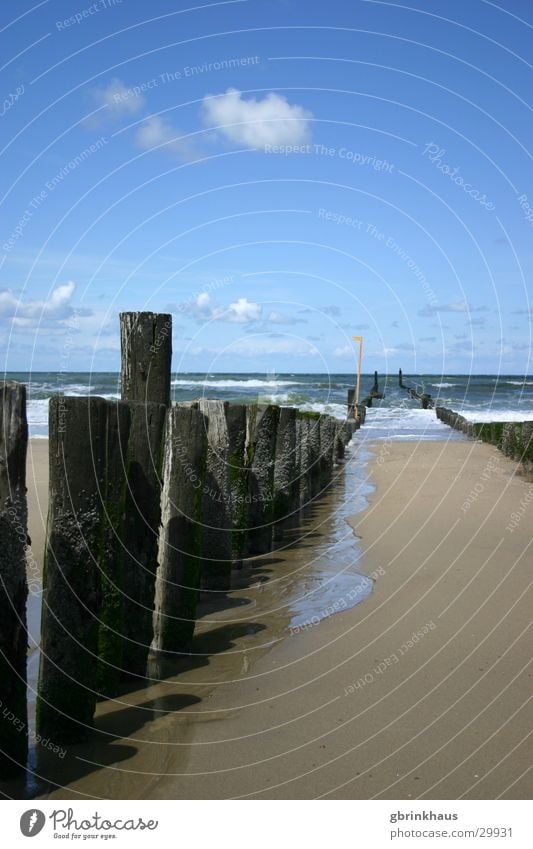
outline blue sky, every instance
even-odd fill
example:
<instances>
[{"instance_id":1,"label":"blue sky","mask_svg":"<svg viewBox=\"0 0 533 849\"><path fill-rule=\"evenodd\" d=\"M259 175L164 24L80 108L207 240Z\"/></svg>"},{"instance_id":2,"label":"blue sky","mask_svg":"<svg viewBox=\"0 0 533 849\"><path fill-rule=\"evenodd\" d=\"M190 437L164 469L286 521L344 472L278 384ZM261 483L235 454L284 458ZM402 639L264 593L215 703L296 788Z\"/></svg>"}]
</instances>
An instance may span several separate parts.
<instances>
[{"instance_id":1,"label":"blue sky","mask_svg":"<svg viewBox=\"0 0 533 849\"><path fill-rule=\"evenodd\" d=\"M447 373L530 373L533 192L531 157L531 6L528 0L420 2L416 5L369 0L331 0L326 5L298 0L237 0L223 3L51 0L33 4L23 0L0 9L4 99L1 118L0 351L5 370L115 370L119 363L118 312L144 309L174 313L174 369L193 371L354 372L356 357L353 335L364 336L365 370Z\"/></svg>"}]
</instances>

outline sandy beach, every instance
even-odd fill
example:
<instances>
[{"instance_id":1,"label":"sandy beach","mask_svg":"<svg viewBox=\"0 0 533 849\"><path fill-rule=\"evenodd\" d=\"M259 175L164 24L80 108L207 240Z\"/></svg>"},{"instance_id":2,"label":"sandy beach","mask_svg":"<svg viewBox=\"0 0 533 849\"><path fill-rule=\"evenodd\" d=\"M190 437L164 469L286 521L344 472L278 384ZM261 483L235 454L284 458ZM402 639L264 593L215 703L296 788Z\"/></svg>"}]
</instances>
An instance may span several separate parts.
<instances>
[{"instance_id":1,"label":"sandy beach","mask_svg":"<svg viewBox=\"0 0 533 849\"><path fill-rule=\"evenodd\" d=\"M226 597L203 603L192 656L162 670L162 680L125 692L120 698L99 704L94 742L69 748L62 759L53 754L41 769L56 786L49 798L257 798L524 799L530 797L530 699L532 678L530 625L531 619L531 502L514 528L509 523L532 486L515 474L515 466L490 446L465 440L449 442L375 442L368 465L362 468L366 448L353 455L348 468L298 531L300 543L255 560L240 574L237 588ZM46 440L33 440L28 463L31 548L38 563L42 553L46 512ZM328 587L318 624L314 620L318 604L316 551L333 574L338 563L344 579ZM310 591L314 593L309 618L295 627L288 612L295 597ZM355 572L373 577L373 592L353 607ZM354 516L358 492L367 491L372 483L368 507Z\"/></svg>"}]
</instances>

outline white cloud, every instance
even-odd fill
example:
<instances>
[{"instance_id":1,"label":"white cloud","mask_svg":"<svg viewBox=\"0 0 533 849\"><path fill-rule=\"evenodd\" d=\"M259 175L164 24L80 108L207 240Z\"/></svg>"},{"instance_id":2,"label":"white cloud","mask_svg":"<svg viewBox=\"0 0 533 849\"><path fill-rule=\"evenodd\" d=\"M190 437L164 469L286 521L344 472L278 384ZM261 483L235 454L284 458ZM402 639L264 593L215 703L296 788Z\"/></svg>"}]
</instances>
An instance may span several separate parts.
<instances>
[{"instance_id":1,"label":"white cloud","mask_svg":"<svg viewBox=\"0 0 533 849\"><path fill-rule=\"evenodd\" d=\"M261 305L250 301L245 297L240 298L235 302L226 307L218 306L213 303L209 294L201 293L193 302L185 302L178 307L178 312L187 314L199 322L216 321L223 321L231 323L244 324L257 321L261 318L262 309Z\"/></svg>"},{"instance_id":2,"label":"white cloud","mask_svg":"<svg viewBox=\"0 0 533 849\"><path fill-rule=\"evenodd\" d=\"M176 155L181 159L187 161L193 161L201 155L200 151L196 149L194 143L187 139L181 138L178 130L173 128L169 123L158 116L153 115L147 118L138 129L135 136L135 143L141 150L151 150L160 148L164 151Z\"/></svg>"},{"instance_id":3,"label":"white cloud","mask_svg":"<svg viewBox=\"0 0 533 849\"><path fill-rule=\"evenodd\" d=\"M227 321L237 323L245 323L260 320L262 309L260 305L249 301L246 297L240 298L235 303L231 304L225 315Z\"/></svg>"},{"instance_id":4,"label":"white cloud","mask_svg":"<svg viewBox=\"0 0 533 849\"><path fill-rule=\"evenodd\" d=\"M250 148L263 147L268 144L277 145L300 145L309 141L311 136L309 120L313 117L312 113L300 106L289 104L285 97L271 92L261 100L252 98L245 100L238 89L229 88L225 94L217 96L209 95L203 98L203 120L206 125L215 127L225 138L234 143L244 145Z\"/></svg>"},{"instance_id":5,"label":"white cloud","mask_svg":"<svg viewBox=\"0 0 533 849\"><path fill-rule=\"evenodd\" d=\"M433 316L438 313L457 313L484 312L488 311L488 307L484 306L474 307L465 300L462 300L441 305L426 305L423 309L419 310L418 315L426 317L429 316Z\"/></svg>"},{"instance_id":6,"label":"white cloud","mask_svg":"<svg viewBox=\"0 0 533 849\"><path fill-rule=\"evenodd\" d=\"M75 289L75 285L72 281L59 286L54 289L47 300L24 300L11 290L4 290L0 292L0 320L12 320L14 325L27 326L52 320L54 322L65 320L72 316L74 312L71 302ZM82 314L87 315L90 311L83 309Z\"/></svg>"},{"instance_id":7,"label":"white cloud","mask_svg":"<svg viewBox=\"0 0 533 849\"><path fill-rule=\"evenodd\" d=\"M342 347L338 347L334 350L333 355L337 357L347 358L351 358L355 357L354 349L350 345L346 345Z\"/></svg>"},{"instance_id":8,"label":"white cloud","mask_svg":"<svg viewBox=\"0 0 533 849\"><path fill-rule=\"evenodd\" d=\"M269 313L268 318L268 322L279 325L293 325L301 323L307 323L306 319L301 319L287 315L278 311L273 310Z\"/></svg>"},{"instance_id":9,"label":"white cloud","mask_svg":"<svg viewBox=\"0 0 533 849\"><path fill-rule=\"evenodd\" d=\"M140 94L136 94L134 90L125 86L123 82L117 78L113 78L107 86L98 88L92 90L91 95L93 100L97 105L105 107L100 115L100 120L108 119L112 120L133 115L137 113L145 104L145 98Z\"/></svg>"}]
</instances>

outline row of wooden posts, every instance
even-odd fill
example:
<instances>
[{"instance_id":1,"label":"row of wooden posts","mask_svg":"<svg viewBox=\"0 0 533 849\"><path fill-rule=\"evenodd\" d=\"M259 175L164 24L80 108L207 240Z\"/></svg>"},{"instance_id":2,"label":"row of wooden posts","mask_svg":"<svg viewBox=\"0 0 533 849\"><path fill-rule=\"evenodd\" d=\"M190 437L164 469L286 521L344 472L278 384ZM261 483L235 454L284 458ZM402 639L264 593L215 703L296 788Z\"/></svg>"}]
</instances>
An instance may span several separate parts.
<instances>
[{"instance_id":1,"label":"row of wooden posts","mask_svg":"<svg viewBox=\"0 0 533 849\"><path fill-rule=\"evenodd\" d=\"M364 421L364 410L349 402L347 421L270 404L231 404L215 400L170 404L172 316L149 313L121 314L122 399L116 402L98 397L52 397L49 412L49 500L43 581L41 647L36 716L37 734L58 743L83 741L90 732L97 700L114 696L127 679L144 679L150 650L157 656L171 657L190 652L199 591L222 592L230 588L232 570L245 558L271 551L304 508L328 487L354 431ZM26 684L27 517L25 471L27 436L25 386L5 381L2 390L2 432L0 436L0 579L0 777L25 768L28 742Z\"/></svg>"},{"instance_id":2,"label":"row of wooden posts","mask_svg":"<svg viewBox=\"0 0 533 849\"><path fill-rule=\"evenodd\" d=\"M497 448L507 457L522 464L526 473L531 474L533 470L533 421L512 421L474 422L448 408L442 407L436 407L436 414L438 419L452 428L461 432L466 435L490 444Z\"/></svg>"}]
</instances>

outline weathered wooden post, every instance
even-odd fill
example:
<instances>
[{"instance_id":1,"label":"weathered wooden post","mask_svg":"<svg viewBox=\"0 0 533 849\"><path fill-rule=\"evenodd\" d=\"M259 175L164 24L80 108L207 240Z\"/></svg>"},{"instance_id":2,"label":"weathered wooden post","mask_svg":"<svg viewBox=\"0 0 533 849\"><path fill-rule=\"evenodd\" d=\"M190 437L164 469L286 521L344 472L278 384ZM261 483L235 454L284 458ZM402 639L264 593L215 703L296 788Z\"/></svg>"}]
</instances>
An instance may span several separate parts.
<instances>
[{"instance_id":1,"label":"weathered wooden post","mask_svg":"<svg viewBox=\"0 0 533 849\"><path fill-rule=\"evenodd\" d=\"M127 465L127 488L125 506L123 582L124 591L123 608L124 643L122 657L123 675L144 677L149 650L153 639L154 601L161 512L161 498L166 409L171 404L172 315L168 314L145 312L128 312L120 315L122 361L121 366L122 398L130 403L131 427Z\"/></svg>"},{"instance_id":2,"label":"weathered wooden post","mask_svg":"<svg viewBox=\"0 0 533 849\"><path fill-rule=\"evenodd\" d=\"M299 504L301 509L307 505L310 499L309 455L310 457L309 442L310 422L305 413L298 411L297 416L296 427L298 451L298 472L299 494Z\"/></svg>"},{"instance_id":3,"label":"weathered wooden post","mask_svg":"<svg viewBox=\"0 0 533 849\"><path fill-rule=\"evenodd\" d=\"M327 488L331 482L333 474L335 443L336 434L335 429L335 423L332 417L327 415L322 415L319 422L320 436L320 461L319 465L320 477L320 489L322 490Z\"/></svg>"},{"instance_id":4,"label":"weathered wooden post","mask_svg":"<svg viewBox=\"0 0 533 849\"><path fill-rule=\"evenodd\" d=\"M527 471L531 471L531 464L533 460L533 421L525 421L522 423L521 438L521 459Z\"/></svg>"},{"instance_id":5,"label":"weathered wooden post","mask_svg":"<svg viewBox=\"0 0 533 849\"><path fill-rule=\"evenodd\" d=\"M186 653L190 651L195 624L197 602L201 579L202 523L201 507L207 447L205 418L195 405L175 405L167 413L163 470L163 488L161 504L161 531L159 543L159 564L156 581L153 649L159 653Z\"/></svg>"},{"instance_id":6,"label":"weathered wooden post","mask_svg":"<svg viewBox=\"0 0 533 849\"><path fill-rule=\"evenodd\" d=\"M0 443L0 694L0 778L8 778L25 770L28 744L26 689L26 666L28 638L26 620L27 581L26 576L27 517L26 486L26 457L28 433L26 414L26 388L21 384L4 380L0 385L1 420Z\"/></svg>"},{"instance_id":7,"label":"weathered wooden post","mask_svg":"<svg viewBox=\"0 0 533 849\"><path fill-rule=\"evenodd\" d=\"M356 415L356 393L354 389L348 390L347 407L347 419L355 419Z\"/></svg>"},{"instance_id":8,"label":"weathered wooden post","mask_svg":"<svg viewBox=\"0 0 533 849\"><path fill-rule=\"evenodd\" d=\"M125 503L124 545L125 549L124 576L124 634L125 638L122 665L126 677L145 677L148 655L153 636L153 615L159 532L161 513L161 483L166 407L159 404L130 402L131 422L127 463L127 489Z\"/></svg>"},{"instance_id":9,"label":"weathered wooden post","mask_svg":"<svg viewBox=\"0 0 533 849\"><path fill-rule=\"evenodd\" d=\"M246 405L226 403L225 408L228 433L228 464L230 495L230 512L232 524L231 544L233 563L234 568L239 568L242 564L242 559L246 552L246 545L248 522L248 470L245 453L247 426L247 420Z\"/></svg>"},{"instance_id":10,"label":"weathered wooden post","mask_svg":"<svg viewBox=\"0 0 533 849\"><path fill-rule=\"evenodd\" d=\"M280 410L275 449L274 475L273 484L274 495L273 516L274 522L273 537L275 541L280 541L283 536L283 526L294 523L295 515L299 509L299 500L300 490L298 476L298 459L296 439L297 435L296 428L297 412L295 408L282 407Z\"/></svg>"},{"instance_id":11,"label":"weathered wooden post","mask_svg":"<svg viewBox=\"0 0 533 849\"><path fill-rule=\"evenodd\" d=\"M247 409L247 444L249 460L249 519L248 552L253 555L268 552L272 546L273 523L274 471L274 461L277 429L279 420L279 407L272 405L250 405Z\"/></svg>"},{"instance_id":12,"label":"weathered wooden post","mask_svg":"<svg viewBox=\"0 0 533 849\"><path fill-rule=\"evenodd\" d=\"M102 542L101 502L105 481L105 463L107 416L107 402L99 397L84 398L55 396L50 400L49 415L50 492L44 570L41 654L37 708L37 733L58 742L76 742L86 738L92 726L97 696L96 681L99 624L98 619L101 600L100 557Z\"/></svg>"},{"instance_id":13,"label":"weathered wooden post","mask_svg":"<svg viewBox=\"0 0 533 849\"><path fill-rule=\"evenodd\" d=\"M308 459L309 461L308 472L310 480L310 495L312 500L320 491L321 487L320 447L321 449L320 436L320 414L310 412L306 414L310 421L310 426L308 436Z\"/></svg>"},{"instance_id":14,"label":"weathered wooden post","mask_svg":"<svg viewBox=\"0 0 533 849\"><path fill-rule=\"evenodd\" d=\"M201 399L198 407L205 417L205 425L207 429L207 453L204 480L202 491L202 576L201 585L203 589L211 591L225 591L230 588L232 564L232 531L229 458L229 435L225 404L221 401L212 401Z\"/></svg>"},{"instance_id":15,"label":"weathered wooden post","mask_svg":"<svg viewBox=\"0 0 533 849\"><path fill-rule=\"evenodd\" d=\"M300 507L305 509L320 490L320 413L300 411L298 415L299 468Z\"/></svg>"},{"instance_id":16,"label":"weathered wooden post","mask_svg":"<svg viewBox=\"0 0 533 849\"><path fill-rule=\"evenodd\" d=\"M128 403L108 401L106 405L104 478L100 489L101 511L101 533L99 550L97 555L100 572L100 598L98 642L97 690L100 695L112 696L117 693L120 680L124 677L122 668L126 626L124 596L126 548L124 527L127 480L128 448L131 423L131 413Z\"/></svg>"},{"instance_id":17,"label":"weathered wooden post","mask_svg":"<svg viewBox=\"0 0 533 849\"><path fill-rule=\"evenodd\" d=\"M341 460L345 457L346 447L351 441L355 428L355 422L351 421L335 421L335 461Z\"/></svg>"},{"instance_id":18,"label":"weathered wooden post","mask_svg":"<svg viewBox=\"0 0 533 849\"><path fill-rule=\"evenodd\" d=\"M518 438L520 432L518 423L513 422L509 422L504 425L502 436L502 447L501 449L504 455L512 459L517 455Z\"/></svg>"},{"instance_id":19,"label":"weathered wooden post","mask_svg":"<svg viewBox=\"0 0 533 849\"><path fill-rule=\"evenodd\" d=\"M121 373L122 399L126 400L161 403L169 407L171 395L170 388L172 345L172 315L147 312L126 312L120 314L121 348Z\"/></svg>"}]
</instances>

